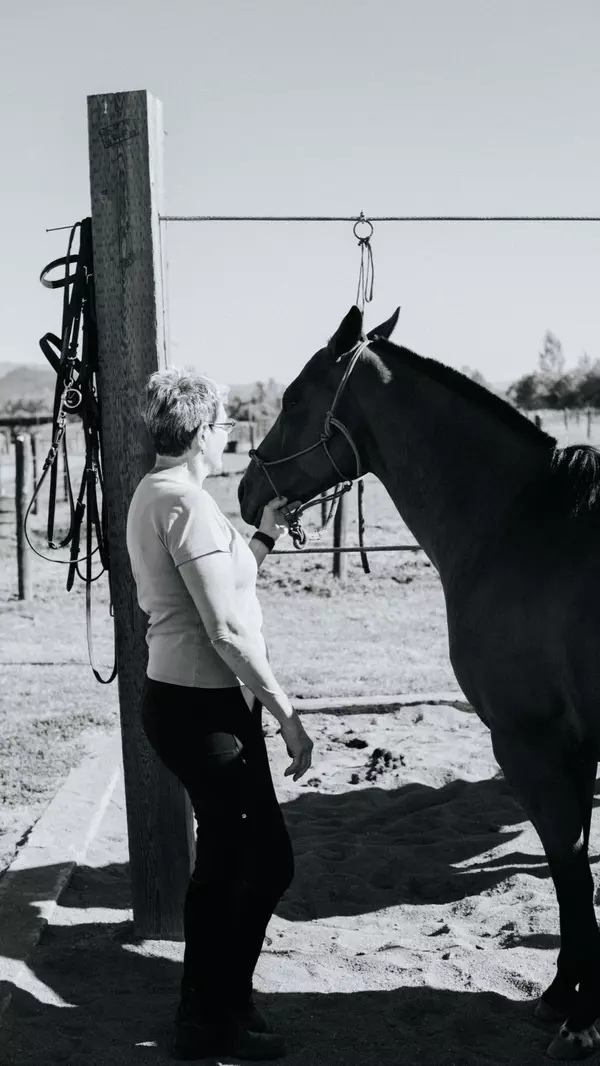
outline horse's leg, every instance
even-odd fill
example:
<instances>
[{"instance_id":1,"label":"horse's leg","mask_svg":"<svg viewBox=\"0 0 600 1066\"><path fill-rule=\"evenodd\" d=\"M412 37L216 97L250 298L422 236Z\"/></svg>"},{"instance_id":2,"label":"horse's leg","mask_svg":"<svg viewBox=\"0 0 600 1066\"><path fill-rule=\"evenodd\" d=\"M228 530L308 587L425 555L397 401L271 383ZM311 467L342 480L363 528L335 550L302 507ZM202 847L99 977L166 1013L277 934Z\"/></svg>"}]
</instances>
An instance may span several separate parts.
<instances>
[{"instance_id":1,"label":"horse's leg","mask_svg":"<svg viewBox=\"0 0 600 1066\"><path fill-rule=\"evenodd\" d=\"M558 956L556 977L542 996L535 1011L537 1017L545 1021L565 1021L577 1007L577 988L582 976L579 972L576 959L570 957L568 947L570 938L565 927L569 914L573 912L573 906L563 905L559 901L560 913L561 949ZM592 810L597 771L597 762L593 755L582 754L574 761L575 781L582 824L582 864L584 855L587 860L588 854ZM567 873L565 889L559 893L557 887L557 898L569 898L570 887ZM553 871L553 877L556 885L556 878ZM560 869L556 875L560 878Z\"/></svg>"},{"instance_id":2,"label":"horse's leg","mask_svg":"<svg viewBox=\"0 0 600 1066\"><path fill-rule=\"evenodd\" d=\"M556 1012L556 1018L567 1019L548 1051L552 1057L570 1059L583 1058L597 1048L600 1039L593 1025L600 1013L600 937L593 904L593 881L588 859L588 844L596 760L582 748L570 747L563 736L549 729L539 737L496 729L491 732L494 752L507 780L538 832L546 854L559 905L561 944L556 977L542 998L542 1003Z\"/></svg>"}]
</instances>

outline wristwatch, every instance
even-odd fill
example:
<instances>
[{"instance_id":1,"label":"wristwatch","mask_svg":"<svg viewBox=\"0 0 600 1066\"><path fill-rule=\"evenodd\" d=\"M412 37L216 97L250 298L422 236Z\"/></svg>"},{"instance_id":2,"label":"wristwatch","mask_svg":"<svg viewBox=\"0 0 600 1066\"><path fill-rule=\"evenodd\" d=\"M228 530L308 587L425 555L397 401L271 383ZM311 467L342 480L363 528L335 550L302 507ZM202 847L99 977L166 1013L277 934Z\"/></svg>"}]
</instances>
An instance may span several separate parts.
<instances>
[{"instance_id":1,"label":"wristwatch","mask_svg":"<svg viewBox=\"0 0 600 1066\"><path fill-rule=\"evenodd\" d=\"M269 552L272 551L275 546L275 539L259 530L254 533L252 539L256 539L265 545Z\"/></svg>"}]
</instances>

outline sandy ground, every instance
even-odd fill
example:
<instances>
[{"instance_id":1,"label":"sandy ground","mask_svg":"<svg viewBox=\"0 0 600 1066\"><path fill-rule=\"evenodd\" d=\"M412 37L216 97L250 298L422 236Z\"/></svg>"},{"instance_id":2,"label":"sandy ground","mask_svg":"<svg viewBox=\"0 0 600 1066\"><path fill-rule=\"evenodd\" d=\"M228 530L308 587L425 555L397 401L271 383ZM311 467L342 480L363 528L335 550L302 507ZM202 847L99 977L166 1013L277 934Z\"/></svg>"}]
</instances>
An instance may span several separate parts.
<instances>
[{"instance_id":1,"label":"sandy ground","mask_svg":"<svg viewBox=\"0 0 600 1066\"><path fill-rule=\"evenodd\" d=\"M552 977L558 943L557 913L552 886L538 841L496 769L487 732L474 715L454 708L419 706L384 715L309 715L306 720L316 744L314 766L304 782L295 785L282 777L287 758L277 735L268 738L275 781L295 846L298 873L272 921L256 977L259 1003L289 1040L289 1066L475 1066L479 1064L541 1064L553 1031L532 1018L533 1002ZM34 957L29 982L16 993L0 1034L0 1062L5 1066L98 1066L166 1063L182 958L182 944L135 940L132 933L123 793L118 789L83 868L78 868ZM598 853L598 826L593 829L592 854Z\"/></svg>"}]
</instances>

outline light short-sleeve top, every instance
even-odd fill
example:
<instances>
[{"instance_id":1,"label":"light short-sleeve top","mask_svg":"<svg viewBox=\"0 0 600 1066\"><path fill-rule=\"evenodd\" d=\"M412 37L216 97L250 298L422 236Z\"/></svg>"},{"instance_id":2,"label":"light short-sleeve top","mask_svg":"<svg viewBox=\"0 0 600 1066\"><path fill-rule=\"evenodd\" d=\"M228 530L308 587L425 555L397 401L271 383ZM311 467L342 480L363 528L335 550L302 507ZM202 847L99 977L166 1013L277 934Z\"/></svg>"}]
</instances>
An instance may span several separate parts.
<instances>
[{"instance_id":1,"label":"light short-sleeve top","mask_svg":"<svg viewBox=\"0 0 600 1066\"><path fill-rule=\"evenodd\" d=\"M148 616L147 643L149 652L147 674L151 679L187 687L220 688L235 686L241 683L215 649L205 629L198 611L178 569L182 563L216 552L226 552L231 556L236 597L237 616L265 647L262 635L262 614L256 594L257 565L254 555L241 535L223 514L210 493L190 480L186 468L165 468L146 475L135 490L128 513L126 537L129 556L136 585L139 606Z\"/></svg>"}]
</instances>

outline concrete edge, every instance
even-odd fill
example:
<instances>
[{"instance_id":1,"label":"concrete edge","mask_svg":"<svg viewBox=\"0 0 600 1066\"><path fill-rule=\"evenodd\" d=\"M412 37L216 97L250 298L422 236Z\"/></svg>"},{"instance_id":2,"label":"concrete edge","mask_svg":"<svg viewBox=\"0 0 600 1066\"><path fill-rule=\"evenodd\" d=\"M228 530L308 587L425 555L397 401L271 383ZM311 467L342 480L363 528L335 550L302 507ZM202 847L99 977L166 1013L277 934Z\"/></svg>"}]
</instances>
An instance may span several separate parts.
<instances>
[{"instance_id":1,"label":"concrete edge","mask_svg":"<svg viewBox=\"0 0 600 1066\"><path fill-rule=\"evenodd\" d=\"M27 978L27 963L55 909L76 865L83 862L111 798L122 771L121 735L119 731L107 737L96 738L91 752L72 770L34 827L0 882L0 1022L11 1000L14 987L23 985Z\"/></svg>"},{"instance_id":2,"label":"concrete edge","mask_svg":"<svg viewBox=\"0 0 600 1066\"><path fill-rule=\"evenodd\" d=\"M294 708L300 713L328 713L335 714L384 713L416 705L444 705L475 714L473 708L459 690L445 692L429 693L412 693L396 695L382 695L347 697L332 697L297 699L292 700Z\"/></svg>"}]
</instances>

